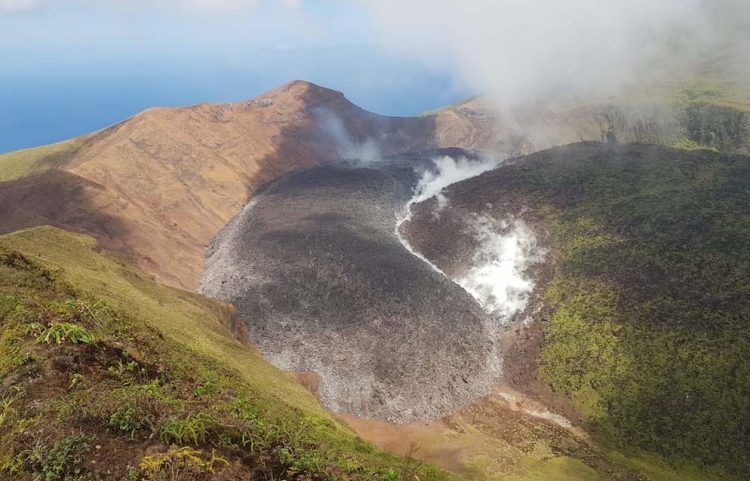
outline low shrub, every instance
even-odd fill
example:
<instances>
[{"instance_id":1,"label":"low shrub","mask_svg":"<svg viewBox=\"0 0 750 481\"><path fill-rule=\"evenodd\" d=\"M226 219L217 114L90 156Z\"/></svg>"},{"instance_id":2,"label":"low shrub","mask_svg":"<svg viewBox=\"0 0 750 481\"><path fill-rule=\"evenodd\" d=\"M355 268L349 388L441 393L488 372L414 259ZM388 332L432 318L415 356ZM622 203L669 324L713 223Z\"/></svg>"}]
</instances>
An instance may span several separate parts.
<instances>
[{"instance_id":1,"label":"low shrub","mask_svg":"<svg viewBox=\"0 0 750 481\"><path fill-rule=\"evenodd\" d=\"M208 479L215 471L219 465L228 463L226 459L213 453L209 457L201 451L188 448L171 448L166 452L144 457L139 464L140 472L143 481L197 481Z\"/></svg>"},{"instance_id":2,"label":"low shrub","mask_svg":"<svg viewBox=\"0 0 750 481\"><path fill-rule=\"evenodd\" d=\"M90 450L90 446L87 442L87 438L81 434L75 434L61 438L50 448L40 443L25 452L24 460L34 474L34 481L76 481L83 480L84 473L82 455Z\"/></svg>"},{"instance_id":3,"label":"low shrub","mask_svg":"<svg viewBox=\"0 0 750 481\"><path fill-rule=\"evenodd\" d=\"M75 344L92 344L94 340L93 336L88 329L78 325L66 322L54 322L38 336L38 342L50 344L51 343L60 344L65 341Z\"/></svg>"}]
</instances>

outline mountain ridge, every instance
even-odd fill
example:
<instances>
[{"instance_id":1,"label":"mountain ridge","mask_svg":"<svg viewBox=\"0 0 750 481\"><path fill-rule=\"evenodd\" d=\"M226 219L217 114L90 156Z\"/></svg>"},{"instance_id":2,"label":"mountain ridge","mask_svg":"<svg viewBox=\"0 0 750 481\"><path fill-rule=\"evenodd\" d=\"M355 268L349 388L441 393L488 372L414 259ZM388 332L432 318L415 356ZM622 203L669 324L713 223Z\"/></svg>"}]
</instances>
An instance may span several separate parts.
<instances>
[{"instance_id":1,"label":"mountain ridge","mask_svg":"<svg viewBox=\"0 0 750 481\"><path fill-rule=\"evenodd\" d=\"M87 197L79 206L89 206L92 214L102 210L120 227L121 244L108 247L134 256L139 265L169 284L189 288L195 287L202 267L203 250L214 233L229 220L260 185L284 173L337 159L336 142L318 119L318 111L325 108L332 116L342 118L343 134L354 145L368 138L389 137L385 152L432 146L430 120L382 117L365 111L346 100L342 93L296 80L253 99L232 104L198 104L190 107L149 109L124 121L89 135L61 144L52 157L48 155L35 159L27 171L42 176L50 190L66 190L57 184L61 174L49 174L50 170L64 171L81 178L80 184L95 183L106 190L106 201L97 196ZM46 210L36 201L44 192L24 196L28 183L21 177L2 184L0 232L8 232L31 225L19 221L9 212L20 209L34 213ZM89 233L107 243L108 235L80 221L84 216L68 216L63 211L44 221L69 229Z\"/></svg>"},{"instance_id":2,"label":"mountain ridge","mask_svg":"<svg viewBox=\"0 0 750 481\"><path fill-rule=\"evenodd\" d=\"M486 98L474 98L423 117L388 117L366 111L347 100L343 93L303 81L293 81L249 100L232 103L201 103L186 107L155 107L94 133L48 146L0 155L0 201L0 234L45 223L93 235L109 248L132 256L138 265L170 285L194 290L202 269L203 252L212 237L238 212L259 186L286 173L348 157L375 157L448 147L487 151L502 156L524 155L553 146L585 140L617 140L747 152L750 147L750 127L747 110L724 103L724 96L713 90L688 90L679 102L662 93L649 100L624 98L591 105L528 105L498 116ZM58 185L62 176L48 173L44 178L45 189L33 193L23 178L31 174L43 175L53 169L65 171L82 179L68 179L81 188L73 206L66 205L57 213L45 207L50 192L69 191L71 186ZM82 209L88 209L89 217L106 217L118 234L117 238L87 221ZM93 191L89 182L104 188Z\"/></svg>"}]
</instances>

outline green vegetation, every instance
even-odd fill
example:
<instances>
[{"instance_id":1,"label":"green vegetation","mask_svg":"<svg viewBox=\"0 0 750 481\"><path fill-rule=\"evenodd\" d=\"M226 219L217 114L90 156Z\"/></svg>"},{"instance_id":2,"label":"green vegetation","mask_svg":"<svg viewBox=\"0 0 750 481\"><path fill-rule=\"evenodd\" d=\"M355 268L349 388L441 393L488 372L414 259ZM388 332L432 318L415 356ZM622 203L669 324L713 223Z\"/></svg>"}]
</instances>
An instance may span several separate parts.
<instances>
[{"instance_id":1,"label":"green vegetation","mask_svg":"<svg viewBox=\"0 0 750 481\"><path fill-rule=\"evenodd\" d=\"M675 92L674 101L677 105L688 106L692 104L701 105L713 105L719 107L729 107L744 112L750 112L750 84L746 83L742 84L734 81L713 79L699 79L689 83L678 84L670 85L670 89Z\"/></svg>"},{"instance_id":2,"label":"green vegetation","mask_svg":"<svg viewBox=\"0 0 750 481\"><path fill-rule=\"evenodd\" d=\"M0 479L56 481L106 479L153 480L254 479L442 480L448 476L433 467L376 450L325 412L314 398L288 375L269 365L251 348L234 339L225 326L234 314L230 307L185 291L161 287L126 261L95 251L94 239L46 227L0 236Z\"/></svg>"},{"instance_id":3,"label":"green vegetation","mask_svg":"<svg viewBox=\"0 0 750 481\"><path fill-rule=\"evenodd\" d=\"M673 143L673 147L686 150L704 149L734 153L749 153L750 145L750 86L727 82L719 82L715 80L687 84L672 87L677 91L672 103L681 111L679 120L683 130L683 136Z\"/></svg>"},{"instance_id":4,"label":"green vegetation","mask_svg":"<svg viewBox=\"0 0 750 481\"><path fill-rule=\"evenodd\" d=\"M748 114L736 108L705 103L691 103L684 108L684 123L688 140L701 145L705 145L725 152L736 152L741 150L747 143L749 125L748 124Z\"/></svg>"},{"instance_id":5,"label":"green vegetation","mask_svg":"<svg viewBox=\"0 0 750 481\"><path fill-rule=\"evenodd\" d=\"M77 343L90 344L93 342L93 338L89 331L84 327L66 322L54 322L39 335L39 342L60 344L64 341L68 341L77 344ZM31 324L30 328L33 330L35 326Z\"/></svg>"},{"instance_id":6,"label":"green vegetation","mask_svg":"<svg viewBox=\"0 0 750 481\"><path fill-rule=\"evenodd\" d=\"M514 479L521 479L525 481L545 481L551 479L557 479L561 481L597 481L602 480L602 476L593 469L579 460L567 457L561 456L540 460L535 460L531 459L525 460L522 464L527 471L521 478L511 478Z\"/></svg>"},{"instance_id":7,"label":"green vegetation","mask_svg":"<svg viewBox=\"0 0 750 481\"><path fill-rule=\"evenodd\" d=\"M142 473L144 481L176 481L188 479L200 479L208 475L214 474L223 465L228 464L227 460L213 453L208 458L202 452L187 448L171 448L166 452L144 457L141 461L139 466Z\"/></svg>"},{"instance_id":8,"label":"green vegetation","mask_svg":"<svg viewBox=\"0 0 750 481\"><path fill-rule=\"evenodd\" d=\"M617 449L635 447L654 452L673 462L685 460L708 469L724 470L746 480L750 475L750 437L746 431L750 423L750 240L750 157L720 154L707 151L683 152L661 147L641 146L607 148L584 143L537 154L522 166L505 169L501 187L511 199L525 198L542 223L550 227L557 265L545 295L552 313L546 334L539 378L573 399L594 428Z\"/></svg>"},{"instance_id":9,"label":"green vegetation","mask_svg":"<svg viewBox=\"0 0 750 481\"><path fill-rule=\"evenodd\" d=\"M87 437L78 433L61 438L51 448L39 443L22 454L24 460L35 472L34 481L53 481L61 479L73 481L83 480L83 461L82 456L92 448L87 442Z\"/></svg>"},{"instance_id":10,"label":"green vegetation","mask_svg":"<svg viewBox=\"0 0 750 481\"><path fill-rule=\"evenodd\" d=\"M699 143L686 137L685 137L678 140L671 145L674 148L684 150L710 150L716 152L720 149L708 145Z\"/></svg>"},{"instance_id":11,"label":"green vegetation","mask_svg":"<svg viewBox=\"0 0 750 481\"><path fill-rule=\"evenodd\" d=\"M82 139L72 139L66 141L39 147L6 153L0 155L0 181L5 181L12 180L36 173L42 172L48 169L60 166L68 158L76 152L82 143Z\"/></svg>"}]
</instances>

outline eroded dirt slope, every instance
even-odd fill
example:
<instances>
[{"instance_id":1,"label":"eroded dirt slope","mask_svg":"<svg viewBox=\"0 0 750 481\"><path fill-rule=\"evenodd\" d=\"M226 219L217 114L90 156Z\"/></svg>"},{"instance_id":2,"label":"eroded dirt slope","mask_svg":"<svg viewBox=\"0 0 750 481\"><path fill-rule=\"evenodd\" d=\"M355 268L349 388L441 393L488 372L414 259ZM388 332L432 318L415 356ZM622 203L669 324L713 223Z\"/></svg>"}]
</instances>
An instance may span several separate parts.
<instances>
[{"instance_id":1,"label":"eroded dirt slope","mask_svg":"<svg viewBox=\"0 0 750 481\"><path fill-rule=\"evenodd\" d=\"M204 104L182 108L158 108L149 110L119 124L79 140L69 149L58 149L53 156L39 156L27 170L42 173L35 181L24 178L0 184L0 233L34 225L50 224L93 234L110 247L134 256L139 265L170 284L194 289L200 274L205 246L217 231L230 220L259 186L287 172L335 160L343 155L354 155L359 144L368 141L385 154L429 148L434 145L433 118L389 118L366 112L347 101L341 93L304 82L292 82L249 101L230 104ZM58 193L76 189L76 198ZM108 218L106 223L94 223L91 218Z\"/></svg>"}]
</instances>

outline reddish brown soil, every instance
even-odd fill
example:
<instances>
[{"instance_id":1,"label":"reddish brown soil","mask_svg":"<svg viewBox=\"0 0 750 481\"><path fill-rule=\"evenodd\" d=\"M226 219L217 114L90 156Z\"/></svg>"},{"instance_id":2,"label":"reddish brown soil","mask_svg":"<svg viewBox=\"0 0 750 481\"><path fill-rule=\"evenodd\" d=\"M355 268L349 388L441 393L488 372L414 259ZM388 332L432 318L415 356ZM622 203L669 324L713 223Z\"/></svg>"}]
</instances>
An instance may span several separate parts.
<instances>
[{"instance_id":1,"label":"reddish brown soil","mask_svg":"<svg viewBox=\"0 0 750 481\"><path fill-rule=\"evenodd\" d=\"M304 82L292 82L249 101L230 104L202 104L190 107L150 109L119 124L80 139L75 150L52 163L56 169L35 177L0 183L0 233L38 225L49 224L94 235L107 248L133 256L141 267L165 283L193 289L196 285L203 265L203 252L209 241L247 201L259 186L285 173L334 160L340 155L334 140L318 119L323 109L340 119L353 144L371 139L379 143L383 154L425 149L435 146L434 118L397 118L374 115L353 105L341 93Z\"/></svg>"}]
</instances>

